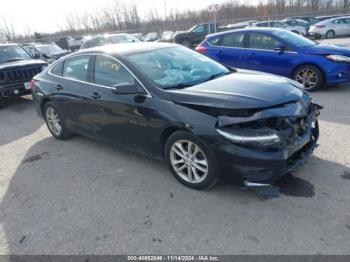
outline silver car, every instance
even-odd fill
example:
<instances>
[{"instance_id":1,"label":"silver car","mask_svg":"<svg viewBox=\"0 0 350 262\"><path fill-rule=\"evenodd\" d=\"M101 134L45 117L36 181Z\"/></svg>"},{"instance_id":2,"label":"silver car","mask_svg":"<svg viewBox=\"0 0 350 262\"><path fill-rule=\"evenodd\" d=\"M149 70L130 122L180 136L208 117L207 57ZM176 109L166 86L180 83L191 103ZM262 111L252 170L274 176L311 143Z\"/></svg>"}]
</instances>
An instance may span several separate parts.
<instances>
[{"instance_id":1,"label":"silver car","mask_svg":"<svg viewBox=\"0 0 350 262\"><path fill-rule=\"evenodd\" d=\"M309 31L309 35L314 37L318 39L324 37L329 38L327 39L333 38L336 36L346 35L350 35L350 16L343 16L345 17L340 17L328 19L315 24L310 27Z\"/></svg>"},{"instance_id":2,"label":"silver car","mask_svg":"<svg viewBox=\"0 0 350 262\"><path fill-rule=\"evenodd\" d=\"M261 21L250 23L248 27L268 27L279 28L287 30L300 35L305 36L307 35L307 31L305 27L301 26L291 26L283 22L279 21L276 21L270 20L268 21Z\"/></svg>"}]
</instances>

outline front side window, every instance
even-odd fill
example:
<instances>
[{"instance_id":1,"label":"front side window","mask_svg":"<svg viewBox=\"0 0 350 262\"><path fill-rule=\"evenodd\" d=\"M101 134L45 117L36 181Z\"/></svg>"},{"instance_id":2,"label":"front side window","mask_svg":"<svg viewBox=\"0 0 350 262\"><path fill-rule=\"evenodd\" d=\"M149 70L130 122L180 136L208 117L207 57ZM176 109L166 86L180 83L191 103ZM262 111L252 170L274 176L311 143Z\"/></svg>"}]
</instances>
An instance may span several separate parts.
<instances>
[{"instance_id":1,"label":"front side window","mask_svg":"<svg viewBox=\"0 0 350 262\"><path fill-rule=\"evenodd\" d=\"M154 50L126 55L125 58L156 85L162 89L177 88L183 88L201 83L222 75L230 73L230 72L226 67L203 55L194 51L184 47L170 47L168 48L161 48Z\"/></svg>"},{"instance_id":2,"label":"front side window","mask_svg":"<svg viewBox=\"0 0 350 262\"><path fill-rule=\"evenodd\" d=\"M73 57L66 60L65 59L63 70L63 77L65 77L71 79L82 81L87 81L87 76L89 60L89 56L87 55L83 55L81 56Z\"/></svg>"},{"instance_id":3,"label":"front side window","mask_svg":"<svg viewBox=\"0 0 350 262\"><path fill-rule=\"evenodd\" d=\"M283 28L284 26L284 24L277 22L273 22L272 25L272 27L277 28Z\"/></svg>"},{"instance_id":4,"label":"front side window","mask_svg":"<svg viewBox=\"0 0 350 262\"><path fill-rule=\"evenodd\" d=\"M285 41L299 47L302 47L315 45L317 44L313 41L300 35L293 33L289 31L284 30L282 31L278 30L270 32L277 37L284 40Z\"/></svg>"},{"instance_id":5,"label":"front side window","mask_svg":"<svg viewBox=\"0 0 350 262\"><path fill-rule=\"evenodd\" d=\"M244 33L237 33L233 34L225 35L223 38L221 45L227 47L243 47L244 43Z\"/></svg>"},{"instance_id":6,"label":"front side window","mask_svg":"<svg viewBox=\"0 0 350 262\"><path fill-rule=\"evenodd\" d=\"M129 71L121 64L116 60L110 57L98 55L97 54L95 64L95 76L94 74L95 83L101 85L111 87L115 87L121 85L135 85L135 79Z\"/></svg>"},{"instance_id":7,"label":"front side window","mask_svg":"<svg viewBox=\"0 0 350 262\"><path fill-rule=\"evenodd\" d=\"M276 45L280 44L279 41L278 41L270 36L259 33L250 33L249 42L249 48L256 49L273 50Z\"/></svg>"},{"instance_id":8,"label":"front side window","mask_svg":"<svg viewBox=\"0 0 350 262\"><path fill-rule=\"evenodd\" d=\"M204 31L204 25L200 25L198 26L195 28L194 28L192 32L199 33L203 33Z\"/></svg>"},{"instance_id":9,"label":"front side window","mask_svg":"<svg viewBox=\"0 0 350 262\"><path fill-rule=\"evenodd\" d=\"M0 63L13 62L13 61L26 60L31 59L31 57L27 51L23 48L21 46L15 45L5 45L0 47Z\"/></svg>"}]
</instances>

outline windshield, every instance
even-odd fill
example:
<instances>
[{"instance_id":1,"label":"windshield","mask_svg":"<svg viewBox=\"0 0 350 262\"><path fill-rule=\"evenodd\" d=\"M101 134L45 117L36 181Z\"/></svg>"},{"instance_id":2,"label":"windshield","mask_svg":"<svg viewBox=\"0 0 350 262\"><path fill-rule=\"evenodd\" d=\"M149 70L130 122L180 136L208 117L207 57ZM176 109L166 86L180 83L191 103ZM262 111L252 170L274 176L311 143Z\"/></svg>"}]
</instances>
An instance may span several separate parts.
<instances>
[{"instance_id":1,"label":"windshield","mask_svg":"<svg viewBox=\"0 0 350 262\"><path fill-rule=\"evenodd\" d=\"M55 53L63 51L63 49L62 49L56 45L45 45L41 46L36 46L36 49L41 53L48 54Z\"/></svg>"},{"instance_id":2,"label":"windshield","mask_svg":"<svg viewBox=\"0 0 350 262\"><path fill-rule=\"evenodd\" d=\"M111 39L112 43L125 43L136 42L140 42L140 40L135 37L131 35L112 35L114 36L110 36L110 41Z\"/></svg>"},{"instance_id":3,"label":"windshield","mask_svg":"<svg viewBox=\"0 0 350 262\"><path fill-rule=\"evenodd\" d=\"M203 55L184 47L170 47L139 53L127 55L126 59L134 65L157 85L162 89L181 88L201 83L222 75L230 73L228 69L222 65L210 59Z\"/></svg>"},{"instance_id":4,"label":"windshield","mask_svg":"<svg viewBox=\"0 0 350 262\"><path fill-rule=\"evenodd\" d=\"M25 50L25 49L17 45L7 45L5 46L0 46L0 63L10 62L20 60L26 60L31 59L31 57Z\"/></svg>"},{"instance_id":5,"label":"windshield","mask_svg":"<svg viewBox=\"0 0 350 262\"><path fill-rule=\"evenodd\" d=\"M273 31L272 34L298 47L302 47L316 45L316 42L302 36L289 31Z\"/></svg>"}]
</instances>

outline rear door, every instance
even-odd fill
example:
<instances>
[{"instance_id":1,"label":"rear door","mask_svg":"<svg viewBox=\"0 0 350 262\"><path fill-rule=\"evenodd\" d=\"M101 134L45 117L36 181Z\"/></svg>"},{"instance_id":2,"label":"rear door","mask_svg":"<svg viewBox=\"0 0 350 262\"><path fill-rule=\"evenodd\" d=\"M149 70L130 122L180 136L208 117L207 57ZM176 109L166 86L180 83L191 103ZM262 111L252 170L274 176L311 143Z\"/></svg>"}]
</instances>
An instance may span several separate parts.
<instances>
[{"instance_id":1,"label":"rear door","mask_svg":"<svg viewBox=\"0 0 350 262\"><path fill-rule=\"evenodd\" d=\"M149 132L151 124L149 115L153 115L150 107L152 99L151 97L134 76L125 66L113 57L102 55L96 55L94 62L94 69L92 73L94 85L90 88L91 108L93 109L92 118L93 129L97 137L102 140L114 142L119 142L137 147L146 147L152 140L151 132ZM123 92L119 93L114 92L115 88L120 89L120 86L124 86ZM138 91L137 93L133 87L137 86ZM126 88L130 85L130 93Z\"/></svg>"},{"instance_id":2,"label":"rear door","mask_svg":"<svg viewBox=\"0 0 350 262\"><path fill-rule=\"evenodd\" d=\"M88 72L92 56L88 55L78 55L67 59L53 67L50 73L52 76L53 81L50 85L53 91L52 96L52 100L58 107L59 112L61 113L67 127L73 132L90 135L90 120L88 102L89 85Z\"/></svg>"},{"instance_id":3,"label":"rear door","mask_svg":"<svg viewBox=\"0 0 350 262\"><path fill-rule=\"evenodd\" d=\"M334 20L332 24L334 24L335 34L338 35L343 35L348 34L346 33L350 30L348 30L349 24L346 23L346 20L348 19L343 18L339 19Z\"/></svg>"},{"instance_id":4,"label":"rear door","mask_svg":"<svg viewBox=\"0 0 350 262\"><path fill-rule=\"evenodd\" d=\"M274 47L280 45L284 45L277 40L277 39L269 35L258 32L251 32L247 37L246 62L247 65L246 68L253 70L261 71L270 73L290 77L290 71L293 66L293 61L298 54L292 50L287 49L283 51L275 51Z\"/></svg>"},{"instance_id":5,"label":"rear door","mask_svg":"<svg viewBox=\"0 0 350 262\"><path fill-rule=\"evenodd\" d=\"M246 62L244 58L246 53L245 44L246 46L246 34L243 32L237 32L235 33L229 33L214 39L208 40L208 42L210 45L210 49L207 54L211 57L226 65L234 67L242 68L246 68L247 66Z\"/></svg>"}]
</instances>

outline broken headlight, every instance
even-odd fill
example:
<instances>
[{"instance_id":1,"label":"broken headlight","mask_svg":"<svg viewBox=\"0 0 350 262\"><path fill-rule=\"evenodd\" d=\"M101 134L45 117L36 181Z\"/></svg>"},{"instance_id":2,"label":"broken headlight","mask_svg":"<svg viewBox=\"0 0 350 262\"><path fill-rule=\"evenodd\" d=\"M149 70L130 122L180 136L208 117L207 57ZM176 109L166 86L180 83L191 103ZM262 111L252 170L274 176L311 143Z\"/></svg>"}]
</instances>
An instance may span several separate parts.
<instances>
[{"instance_id":1,"label":"broken headlight","mask_svg":"<svg viewBox=\"0 0 350 262\"><path fill-rule=\"evenodd\" d=\"M245 129L225 128L217 129L217 132L224 137L234 143L239 144L254 146L273 147L277 146L281 144L281 140L279 136L275 131L268 128L262 129L251 129L243 128Z\"/></svg>"}]
</instances>

